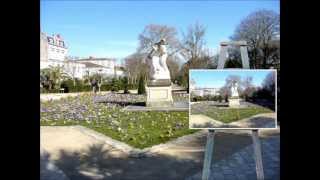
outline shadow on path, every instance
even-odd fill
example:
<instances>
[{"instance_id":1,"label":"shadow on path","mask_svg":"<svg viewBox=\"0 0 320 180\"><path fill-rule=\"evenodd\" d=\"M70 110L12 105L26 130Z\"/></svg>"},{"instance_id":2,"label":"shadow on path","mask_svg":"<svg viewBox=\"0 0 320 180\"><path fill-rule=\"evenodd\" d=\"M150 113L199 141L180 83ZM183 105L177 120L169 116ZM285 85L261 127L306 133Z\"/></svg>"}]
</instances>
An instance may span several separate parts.
<instances>
[{"instance_id":1,"label":"shadow on path","mask_svg":"<svg viewBox=\"0 0 320 180\"><path fill-rule=\"evenodd\" d=\"M140 158L131 158L126 155L118 155L113 153L117 149L108 148L103 144L96 144L89 146L86 150L73 151L69 151L66 149L61 149L59 158L54 160L54 163L67 175L70 180L108 179L117 180L142 180L146 179L151 180L175 180L184 179L202 170L204 154L203 148L204 150L206 139L205 135L189 143L188 142L177 144L178 149L181 149L183 153L175 152L181 156L176 156L169 153L163 152L150 157ZM250 135L246 134L218 132L215 137L214 162L218 162L227 158L251 144L252 142ZM187 152L182 150L193 148L202 148L202 151L193 151Z\"/></svg>"}]
</instances>

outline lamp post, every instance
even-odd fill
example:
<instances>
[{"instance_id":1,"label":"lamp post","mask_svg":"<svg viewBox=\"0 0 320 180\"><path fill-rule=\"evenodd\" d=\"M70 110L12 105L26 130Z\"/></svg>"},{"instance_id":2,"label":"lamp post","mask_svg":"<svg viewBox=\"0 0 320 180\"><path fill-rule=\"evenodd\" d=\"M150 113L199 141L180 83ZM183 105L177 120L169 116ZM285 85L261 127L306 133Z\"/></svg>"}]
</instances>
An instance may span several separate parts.
<instances>
[{"instance_id":1,"label":"lamp post","mask_svg":"<svg viewBox=\"0 0 320 180\"><path fill-rule=\"evenodd\" d=\"M100 89L102 84L102 80L101 73L102 69L99 69L99 73L98 73L100 80L99 82L98 80L99 93L101 92Z\"/></svg>"}]
</instances>

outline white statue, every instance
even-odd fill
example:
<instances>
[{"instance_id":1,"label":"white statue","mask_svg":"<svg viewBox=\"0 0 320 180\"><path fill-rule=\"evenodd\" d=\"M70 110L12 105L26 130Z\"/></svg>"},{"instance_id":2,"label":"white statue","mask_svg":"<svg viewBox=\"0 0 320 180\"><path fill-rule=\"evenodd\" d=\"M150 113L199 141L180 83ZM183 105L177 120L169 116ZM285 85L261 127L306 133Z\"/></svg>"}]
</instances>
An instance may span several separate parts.
<instances>
[{"instance_id":1,"label":"white statue","mask_svg":"<svg viewBox=\"0 0 320 180\"><path fill-rule=\"evenodd\" d=\"M150 75L150 80L156 80L163 79L170 80L170 72L169 70L166 62L168 54L167 56L167 53L165 39L161 39L160 42L157 43L152 46L152 48L153 48L148 57L150 59L147 61L150 68L150 72L149 77Z\"/></svg>"},{"instance_id":2,"label":"white statue","mask_svg":"<svg viewBox=\"0 0 320 180\"><path fill-rule=\"evenodd\" d=\"M231 88L231 97L238 97L239 96L238 91L238 83L237 82L233 82Z\"/></svg>"}]
</instances>

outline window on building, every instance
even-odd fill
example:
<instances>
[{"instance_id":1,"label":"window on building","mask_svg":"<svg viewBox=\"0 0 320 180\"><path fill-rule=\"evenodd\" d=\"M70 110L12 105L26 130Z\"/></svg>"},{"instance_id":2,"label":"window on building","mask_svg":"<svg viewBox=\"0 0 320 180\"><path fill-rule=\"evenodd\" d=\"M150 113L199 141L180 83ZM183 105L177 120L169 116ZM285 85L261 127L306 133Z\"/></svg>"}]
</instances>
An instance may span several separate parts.
<instances>
[{"instance_id":1,"label":"window on building","mask_svg":"<svg viewBox=\"0 0 320 180\"><path fill-rule=\"evenodd\" d=\"M48 42L52 44L54 43L54 42L53 38L48 37Z\"/></svg>"},{"instance_id":2,"label":"window on building","mask_svg":"<svg viewBox=\"0 0 320 180\"><path fill-rule=\"evenodd\" d=\"M61 50L62 53L64 53L64 50Z\"/></svg>"}]
</instances>

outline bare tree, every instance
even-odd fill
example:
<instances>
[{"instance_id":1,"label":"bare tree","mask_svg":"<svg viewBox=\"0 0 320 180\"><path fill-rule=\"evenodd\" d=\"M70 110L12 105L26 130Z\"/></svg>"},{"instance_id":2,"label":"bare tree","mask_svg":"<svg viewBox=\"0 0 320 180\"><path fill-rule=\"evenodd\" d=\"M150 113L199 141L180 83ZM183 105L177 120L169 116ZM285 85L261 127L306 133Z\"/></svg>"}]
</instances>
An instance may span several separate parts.
<instances>
[{"instance_id":1,"label":"bare tree","mask_svg":"<svg viewBox=\"0 0 320 180\"><path fill-rule=\"evenodd\" d=\"M158 42L162 39L164 38L168 44L168 49L167 47L168 52L168 56L171 56L178 52L180 48L180 43L177 37L177 32L175 28L170 26L153 24L150 24L145 27L143 31L139 36L139 43L138 52L142 54L147 53L151 51L153 45Z\"/></svg>"},{"instance_id":2,"label":"bare tree","mask_svg":"<svg viewBox=\"0 0 320 180\"><path fill-rule=\"evenodd\" d=\"M176 80L178 76L179 68L180 70L179 63L180 59L176 56L180 49L180 43L177 37L177 32L175 28L164 25L150 24L145 27L143 31L139 36L139 41L140 43L136 54L140 54L139 59L143 59L140 63L136 62L134 63L138 64L133 67L134 71L138 70L139 71L143 71L145 77L148 78L148 72L149 70L147 65L146 64L147 56L146 54L150 53L151 50L153 45L158 42L162 39L165 39L168 44L168 49L167 47L168 55L167 63L171 76L171 80ZM136 73L132 73L135 75L132 77L135 77ZM131 68L128 64L128 69ZM134 69L134 67L138 67L138 68Z\"/></svg>"},{"instance_id":3,"label":"bare tree","mask_svg":"<svg viewBox=\"0 0 320 180\"><path fill-rule=\"evenodd\" d=\"M231 96L231 91L229 86L225 85L219 89L219 94L224 98Z\"/></svg>"},{"instance_id":4,"label":"bare tree","mask_svg":"<svg viewBox=\"0 0 320 180\"><path fill-rule=\"evenodd\" d=\"M263 79L262 86L263 88L271 92L272 92L273 96L275 93L275 73L273 72L269 72L271 73L268 73L264 80Z\"/></svg>"},{"instance_id":5,"label":"bare tree","mask_svg":"<svg viewBox=\"0 0 320 180\"><path fill-rule=\"evenodd\" d=\"M274 50L274 45L272 45L277 38L279 34L280 26L280 19L279 14L273 11L267 10L260 10L252 13L244 19L240 23L235 30L234 34L231 37L232 40L246 40L249 46L249 57L251 61L251 65L254 68L267 68L270 63L270 58L277 58L277 55L274 54L278 52L275 48Z\"/></svg>"},{"instance_id":6,"label":"bare tree","mask_svg":"<svg viewBox=\"0 0 320 180\"><path fill-rule=\"evenodd\" d=\"M180 71L180 83L188 89L189 89L188 80L189 73L189 69L195 69L208 68L213 66L212 61L213 63L213 59L210 55L209 49L204 45L206 45L205 36L206 29L205 26L201 25L201 24L197 22L194 24L189 26L187 30L187 33L183 33L183 38L181 46L181 54L187 61L182 67Z\"/></svg>"},{"instance_id":7,"label":"bare tree","mask_svg":"<svg viewBox=\"0 0 320 180\"><path fill-rule=\"evenodd\" d=\"M181 48L182 46L182 54L186 60L191 61L196 61L200 59L204 54L204 50L206 42L204 38L205 36L206 28L202 25L197 22L194 24L189 26L186 35L184 32L183 34L183 38Z\"/></svg>"},{"instance_id":8,"label":"bare tree","mask_svg":"<svg viewBox=\"0 0 320 180\"><path fill-rule=\"evenodd\" d=\"M253 78L250 76L248 76L244 78L243 77L242 84L243 89L242 94L245 98L246 100L247 98L252 96L256 89L253 84L252 82Z\"/></svg>"},{"instance_id":9,"label":"bare tree","mask_svg":"<svg viewBox=\"0 0 320 180\"><path fill-rule=\"evenodd\" d=\"M137 53L135 53L125 58L125 69L128 77L128 81L132 84L137 84L139 78L141 74L146 74L147 72L147 66L144 61L146 55Z\"/></svg>"},{"instance_id":10,"label":"bare tree","mask_svg":"<svg viewBox=\"0 0 320 180\"><path fill-rule=\"evenodd\" d=\"M178 79L180 69L179 60L176 56L169 56L167 60L167 62L168 68L170 72L171 80L173 81L177 80L177 77Z\"/></svg>"}]
</instances>

